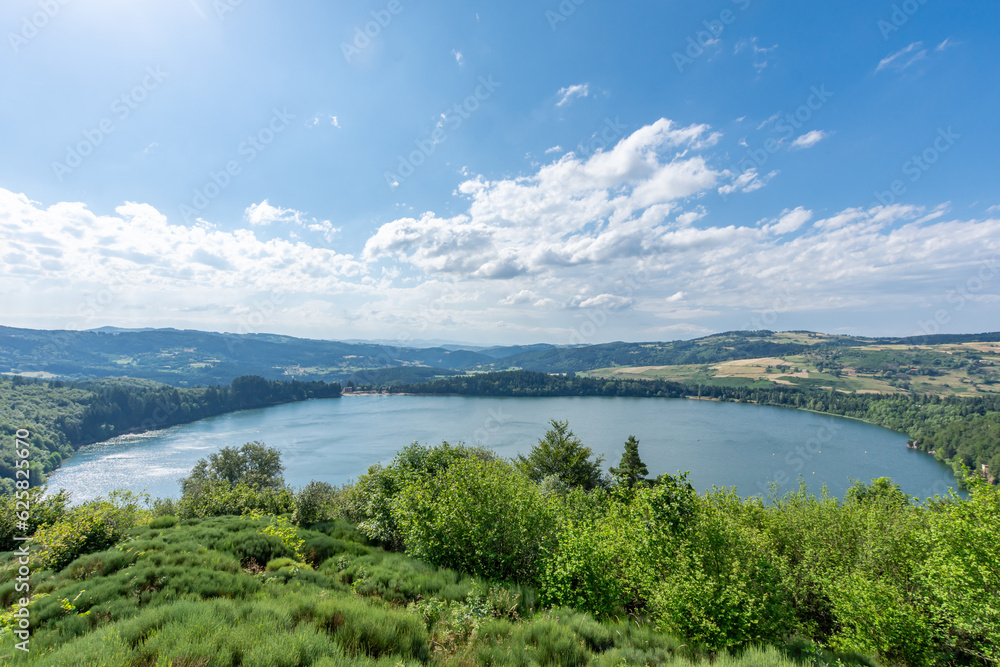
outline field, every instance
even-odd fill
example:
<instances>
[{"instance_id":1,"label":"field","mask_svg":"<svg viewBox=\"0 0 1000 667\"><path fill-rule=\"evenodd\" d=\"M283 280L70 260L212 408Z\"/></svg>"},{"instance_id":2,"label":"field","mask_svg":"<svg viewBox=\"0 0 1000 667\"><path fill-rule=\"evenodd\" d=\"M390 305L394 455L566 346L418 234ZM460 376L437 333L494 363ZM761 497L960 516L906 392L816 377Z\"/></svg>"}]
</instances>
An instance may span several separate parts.
<instances>
[{"instance_id":1,"label":"field","mask_svg":"<svg viewBox=\"0 0 1000 667\"><path fill-rule=\"evenodd\" d=\"M799 354L734 360L711 364L607 367L579 373L584 376L629 379L656 379L716 386L751 386L790 385L847 392L892 394L909 392L947 396L975 396L1000 392L1000 343L988 342L930 345L891 345L879 344L843 347L830 346L836 337L820 334L781 333L763 337L761 341L788 343L816 346L815 351L809 350Z\"/></svg>"}]
</instances>

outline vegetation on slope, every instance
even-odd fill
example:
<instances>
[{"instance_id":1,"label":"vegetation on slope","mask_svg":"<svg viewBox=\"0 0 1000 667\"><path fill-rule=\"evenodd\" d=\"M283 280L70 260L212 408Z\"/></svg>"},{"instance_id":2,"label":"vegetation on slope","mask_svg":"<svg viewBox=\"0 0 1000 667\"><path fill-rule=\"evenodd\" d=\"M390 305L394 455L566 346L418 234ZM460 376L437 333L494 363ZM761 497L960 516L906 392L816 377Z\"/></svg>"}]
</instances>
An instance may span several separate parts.
<instances>
[{"instance_id":1,"label":"vegetation on slope","mask_svg":"<svg viewBox=\"0 0 1000 667\"><path fill-rule=\"evenodd\" d=\"M186 498L177 505L161 501L144 510L141 497L124 493L76 507L35 497L40 520L32 529L39 548L32 555L31 592L18 588L17 573L21 565L15 553L0 556L1 655L12 664L137 666L177 665L265 667L308 665L670 665L767 666L876 664L866 659L824 652L801 639L781 649L750 647L740 656L700 650L663 632L641 615L599 618L569 607L540 605L534 589L510 579L504 583L392 553L374 545L345 520L329 518L344 511L348 490L312 487L295 494L295 517L310 514L327 520L296 527L285 515L264 514L246 506L236 515L220 515L187 485ZM259 491L280 484L280 463L269 448L254 446L226 449L191 472L196 481ZM30 618L31 635L21 651L20 618ZM454 451L428 453L438 460L463 458ZM7 516L12 501L0 498L0 516Z\"/></svg>"}]
</instances>

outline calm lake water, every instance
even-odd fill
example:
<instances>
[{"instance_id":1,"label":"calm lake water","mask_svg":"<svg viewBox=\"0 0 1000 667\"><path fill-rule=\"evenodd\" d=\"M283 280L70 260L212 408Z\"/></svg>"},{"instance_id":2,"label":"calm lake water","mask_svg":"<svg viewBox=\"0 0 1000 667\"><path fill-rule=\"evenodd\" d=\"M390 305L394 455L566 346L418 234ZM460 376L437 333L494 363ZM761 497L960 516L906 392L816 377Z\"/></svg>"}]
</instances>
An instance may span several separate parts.
<instances>
[{"instance_id":1,"label":"calm lake water","mask_svg":"<svg viewBox=\"0 0 1000 667\"><path fill-rule=\"evenodd\" d=\"M690 470L692 483L701 491L716 486L735 486L742 496L765 494L772 480L785 490L796 488L800 475L815 492L825 483L833 495L840 496L853 480L890 476L908 493L924 499L955 485L950 469L925 454L906 449L906 435L859 422L787 409L693 400L641 398L515 398L408 396L348 396L338 399L317 400L229 414L148 434L117 439L83 448L50 477L50 489L67 488L78 503L119 488L147 491L155 497L179 497L178 479L186 475L198 460L224 447L257 440L282 450L286 482L299 487L314 479L337 485L356 478L375 462L388 462L399 449L414 441L433 445L443 441L485 445L506 457L528 452L546 430L549 419L569 420L570 427L588 446L605 457L605 467L618 464L628 434L640 439L640 454L653 476Z\"/></svg>"}]
</instances>

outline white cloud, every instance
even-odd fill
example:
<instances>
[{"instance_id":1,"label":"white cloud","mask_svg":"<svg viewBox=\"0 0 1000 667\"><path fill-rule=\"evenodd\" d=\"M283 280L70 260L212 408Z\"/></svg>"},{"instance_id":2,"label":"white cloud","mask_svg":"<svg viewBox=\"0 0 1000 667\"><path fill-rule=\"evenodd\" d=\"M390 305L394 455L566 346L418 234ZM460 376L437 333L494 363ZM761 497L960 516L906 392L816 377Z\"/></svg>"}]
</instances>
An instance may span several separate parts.
<instances>
[{"instance_id":1,"label":"white cloud","mask_svg":"<svg viewBox=\"0 0 1000 667\"><path fill-rule=\"evenodd\" d=\"M660 241L649 230L667 232L667 218L681 200L713 188L722 174L709 166L704 156L687 154L693 147L713 145L715 135L704 125L680 127L665 118L622 139L614 148L583 159L569 153L554 163L541 167L534 176L491 182L480 177L462 183L457 190L470 198L469 211L443 220L430 211L419 218L403 218L383 225L367 242L362 256L370 262L388 258L412 264L429 275L442 274L476 278L502 278L543 273L558 267L599 263L613 258L639 256Z\"/></svg>"},{"instance_id":2,"label":"white cloud","mask_svg":"<svg viewBox=\"0 0 1000 667\"><path fill-rule=\"evenodd\" d=\"M795 232L813 217L813 212L800 206L792 210L785 210L777 221L765 227L766 230L780 235Z\"/></svg>"},{"instance_id":3,"label":"white cloud","mask_svg":"<svg viewBox=\"0 0 1000 667\"><path fill-rule=\"evenodd\" d=\"M828 132L821 130L813 130L796 138L790 146L791 149L796 150L800 150L812 147L829 136Z\"/></svg>"},{"instance_id":4,"label":"white cloud","mask_svg":"<svg viewBox=\"0 0 1000 667\"><path fill-rule=\"evenodd\" d=\"M351 256L287 239L259 240L249 228L224 231L204 222L191 226L172 223L151 205L130 202L117 207L113 216L97 216L80 203L61 203L45 208L29 199L0 188L0 247L15 249L19 255L20 269L7 275L0 265L2 279L31 283L36 288L60 288L80 291L108 285L125 285L138 296L146 293L149 305L158 303L157 298L149 295L162 291L183 295L201 290L295 291L316 289L338 291L362 274L364 267ZM255 214L266 215L268 209L256 208Z\"/></svg>"},{"instance_id":5,"label":"white cloud","mask_svg":"<svg viewBox=\"0 0 1000 667\"><path fill-rule=\"evenodd\" d=\"M765 187L769 181L775 177L779 172L774 170L763 176L760 176L756 168L752 168L734 177L732 182L718 188L718 192L723 195L729 195L737 192L750 193ZM726 175L733 176L728 171Z\"/></svg>"},{"instance_id":6,"label":"white cloud","mask_svg":"<svg viewBox=\"0 0 1000 667\"><path fill-rule=\"evenodd\" d=\"M583 84L577 84L562 88L556 93L560 98L556 105L560 107L565 105L571 101L574 97L586 97L589 93L589 86L588 82Z\"/></svg>"},{"instance_id":7,"label":"white cloud","mask_svg":"<svg viewBox=\"0 0 1000 667\"><path fill-rule=\"evenodd\" d=\"M770 47L763 47L759 46L758 37L751 37L753 38L740 40L734 48L734 54L739 54L744 51L751 52L753 57L753 66L758 73L764 70L769 64L769 54L777 49L779 45L775 44Z\"/></svg>"},{"instance_id":8,"label":"white cloud","mask_svg":"<svg viewBox=\"0 0 1000 667\"><path fill-rule=\"evenodd\" d=\"M327 114L318 114L308 119L305 124L307 128L312 128L316 127L322 123L328 122L331 125L339 129L341 127L338 116Z\"/></svg>"},{"instance_id":9,"label":"white cloud","mask_svg":"<svg viewBox=\"0 0 1000 667\"><path fill-rule=\"evenodd\" d=\"M459 51L453 49L451 52L456 61L456 63L460 66L464 64L464 58L463 54Z\"/></svg>"},{"instance_id":10,"label":"white cloud","mask_svg":"<svg viewBox=\"0 0 1000 667\"><path fill-rule=\"evenodd\" d=\"M556 145L545 150L545 154L549 154L563 152L563 148L561 146L557 145Z\"/></svg>"},{"instance_id":11,"label":"white cloud","mask_svg":"<svg viewBox=\"0 0 1000 667\"><path fill-rule=\"evenodd\" d=\"M270 205L268 200L266 199L258 204L253 204L246 209L244 215L244 219L250 224L256 226L262 226L269 225L276 222L301 224L302 216L301 212L291 209L285 209Z\"/></svg>"},{"instance_id":12,"label":"white cloud","mask_svg":"<svg viewBox=\"0 0 1000 667\"><path fill-rule=\"evenodd\" d=\"M335 240L341 230L333 225L329 220L319 220L315 218L309 218L301 211L272 206L267 199L258 204L253 204L244 211L244 220L252 226L265 226L277 223L294 225L319 234L328 242Z\"/></svg>"},{"instance_id":13,"label":"white cloud","mask_svg":"<svg viewBox=\"0 0 1000 667\"><path fill-rule=\"evenodd\" d=\"M928 51L923 48L923 42L919 41L913 43L902 49L889 55L882 59L876 69L876 73L890 67L897 71L902 71L908 68L917 62L927 57Z\"/></svg>"}]
</instances>

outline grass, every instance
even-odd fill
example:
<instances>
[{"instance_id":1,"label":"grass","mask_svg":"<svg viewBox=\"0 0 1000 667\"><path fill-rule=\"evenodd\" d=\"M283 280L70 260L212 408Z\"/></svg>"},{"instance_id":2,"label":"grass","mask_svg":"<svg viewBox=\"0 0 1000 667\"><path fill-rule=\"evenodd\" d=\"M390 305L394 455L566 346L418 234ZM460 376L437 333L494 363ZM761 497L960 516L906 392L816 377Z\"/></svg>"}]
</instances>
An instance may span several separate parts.
<instances>
[{"instance_id":1,"label":"grass","mask_svg":"<svg viewBox=\"0 0 1000 667\"><path fill-rule=\"evenodd\" d=\"M34 572L30 610L33 633L28 654L13 649L13 637L5 631L0 656L8 665L213 666L374 665L709 665L707 657L637 618L602 621L571 609L538 610L532 589L479 581L454 571L435 567L371 545L348 523L333 520L299 532L306 562L296 561L280 541L261 533L268 519L224 517L179 522L175 517L161 517L135 530L115 547L80 557L58 571ZM792 653L771 649L750 651L742 657L717 656L713 664L722 666L769 665L780 667L805 664ZM21 594L15 590L16 559L8 553L0 557L0 604L9 610ZM807 664L835 664L832 657L820 661Z\"/></svg>"}]
</instances>

